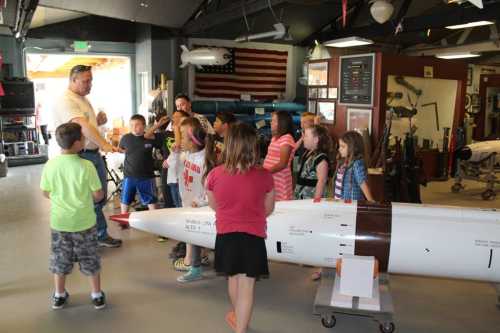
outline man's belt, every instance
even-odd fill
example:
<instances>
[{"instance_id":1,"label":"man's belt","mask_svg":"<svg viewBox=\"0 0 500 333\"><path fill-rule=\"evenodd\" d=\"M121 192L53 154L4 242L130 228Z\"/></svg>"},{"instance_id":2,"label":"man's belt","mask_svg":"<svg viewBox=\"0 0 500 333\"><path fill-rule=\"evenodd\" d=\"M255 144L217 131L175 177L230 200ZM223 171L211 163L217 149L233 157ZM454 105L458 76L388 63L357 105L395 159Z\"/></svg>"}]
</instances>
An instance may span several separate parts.
<instances>
[{"instance_id":1,"label":"man's belt","mask_svg":"<svg viewBox=\"0 0 500 333\"><path fill-rule=\"evenodd\" d=\"M99 151L99 149L97 148L95 149L84 149L80 152L85 153L98 153Z\"/></svg>"}]
</instances>

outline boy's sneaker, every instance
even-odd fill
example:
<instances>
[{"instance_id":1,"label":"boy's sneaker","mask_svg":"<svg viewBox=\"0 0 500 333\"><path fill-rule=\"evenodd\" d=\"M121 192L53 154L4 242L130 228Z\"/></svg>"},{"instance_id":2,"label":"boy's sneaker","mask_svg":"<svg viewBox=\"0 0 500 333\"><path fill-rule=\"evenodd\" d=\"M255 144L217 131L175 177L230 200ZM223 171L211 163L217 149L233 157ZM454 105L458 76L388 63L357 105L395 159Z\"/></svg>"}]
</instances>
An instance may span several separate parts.
<instances>
[{"instance_id":1,"label":"boy's sneaker","mask_svg":"<svg viewBox=\"0 0 500 333\"><path fill-rule=\"evenodd\" d=\"M181 283L186 283L195 281L203 279L203 277L201 267L192 267L187 273L177 278L177 281Z\"/></svg>"},{"instance_id":2,"label":"boy's sneaker","mask_svg":"<svg viewBox=\"0 0 500 333\"><path fill-rule=\"evenodd\" d=\"M57 297L56 298L55 294L53 295L52 308L53 310L61 309L65 306L69 297L69 294L66 290L65 292L65 296Z\"/></svg>"},{"instance_id":3,"label":"boy's sneaker","mask_svg":"<svg viewBox=\"0 0 500 333\"><path fill-rule=\"evenodd\" d=\"M92 302L94 306L95 309L101 309L105 307L106 305L105 295L104 292L101 292L101 296L100 296L96 298L92 298Z\"/></svg>"},{"instance_id":4,"label":"boy's sneaker","mask_svg":"<svg viewBox=\"0 0 500 333\"><path fill-rule=\"evenodd\" d=\"M201 265L205 266L209 266L210 265L210 261L208 256L203 256L201 259Z\"/></svg>"},{"instance_id":5,"label":"boy's sneaker","mask_svg":"<svg viewBox=\"0 0 500 333\"><path fill-rule=\"evenodd\" d=\"M100 247L104 247L113 248L120 247L122 244L122 240L113 238L109 236L106 237L106 238L102 240L98 240L98 246Z\"/></svg>"}]
</instances>

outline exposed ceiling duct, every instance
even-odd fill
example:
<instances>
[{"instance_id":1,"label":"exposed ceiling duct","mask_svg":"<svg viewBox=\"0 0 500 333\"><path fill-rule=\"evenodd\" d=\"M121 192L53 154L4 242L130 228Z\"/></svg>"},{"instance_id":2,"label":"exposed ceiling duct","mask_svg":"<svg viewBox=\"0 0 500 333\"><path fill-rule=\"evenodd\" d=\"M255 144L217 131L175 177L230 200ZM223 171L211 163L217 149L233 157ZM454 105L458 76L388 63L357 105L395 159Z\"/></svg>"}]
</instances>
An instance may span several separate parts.
<instances>
[{"instance_id":1,"label":"exposed ceiling duct","mask_svg":"<svg viewBox=\"0 0 500 333\"><path fill-rule=\"evenodd\" d=\"M496 39L498 40L493 40L474 43L465 44L452 46L438 47L434 46L414 48L406 50L405 54L413 56L432 56L438 54L443 54L463 52L469 52L472 50L477 53L486 52L500 52L500 40Z\"/></svg>"},{"instance_id":2,"label":"exposed ceiling duct","mask_svg":"<svg viewBox=\"0 0 500 333\"><path fill-rule=\"evenodd\" d=\"M31 23L32 18L37 7L39 0L19 0L17 6L16 18L15 23L12 29L13 34L16 39L24 39L26 36Z\"/></svg>"},{"instance_id":3,"label":"exposed ceiling duct","mask_svg":"<svg viewBox=\"0 0 500 333\"><path fill-rule=\"evenodd\" d=\"M203 15L197 15L194 19L189 22L187 22L183 28L183 33L190 34L200 30L207 29L243 17L242 7L242 3L238 1L234 1L234 2L214 13ZM250 0L244 2L244 10L247 16L264 10L269 8L269 5L276 6L286 2L286 0Z\"/></svg>"}]
</instances>

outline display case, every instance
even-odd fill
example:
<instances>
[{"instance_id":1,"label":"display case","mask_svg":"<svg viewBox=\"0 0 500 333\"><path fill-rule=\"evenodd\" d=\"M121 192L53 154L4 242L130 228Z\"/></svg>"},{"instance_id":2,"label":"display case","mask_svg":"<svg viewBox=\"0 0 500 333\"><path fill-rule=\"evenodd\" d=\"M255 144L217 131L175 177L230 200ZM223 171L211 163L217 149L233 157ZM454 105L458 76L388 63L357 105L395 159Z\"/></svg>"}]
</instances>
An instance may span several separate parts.
<instances>
[{"instance_id":1,"label":"display case","mask_svg":"<svg viewBox=\"0 0 500 333\"><path fill-rule=\"evenodd\" d=\"M44 154L40 152L39 139L36 127L36 118L34 114L14 115L0 112L0 153L4 153L7 158L9 166L15 166L44 163L49 158Z\"/></svg>"},{"instance_id":2,"label":"display case","mask_svg":"<svg viewBox=\"0 0 500 333\"><path fill-rule=\"evenodd\" d=\"M47 161L47 154L40 154L39 140L37 130L36 117L34 103L34 98L33 83L23 78L1 81L6 94L0 100L0 153L6 155L9 166L14 166L43 163Z\"/></svg>"},{"instance_id":3,"label":"display case","mask_svg":"<svg viewBox=\"0 0 500 333\"><path fill-rule=\"evenodd\" d=\"M331 87L328 77L329 61L315 61L308 64L308 111L319 116L321 122L333 125L335 122L335 113L337 94L337 87Z\"/></svg>"}]
</instances>

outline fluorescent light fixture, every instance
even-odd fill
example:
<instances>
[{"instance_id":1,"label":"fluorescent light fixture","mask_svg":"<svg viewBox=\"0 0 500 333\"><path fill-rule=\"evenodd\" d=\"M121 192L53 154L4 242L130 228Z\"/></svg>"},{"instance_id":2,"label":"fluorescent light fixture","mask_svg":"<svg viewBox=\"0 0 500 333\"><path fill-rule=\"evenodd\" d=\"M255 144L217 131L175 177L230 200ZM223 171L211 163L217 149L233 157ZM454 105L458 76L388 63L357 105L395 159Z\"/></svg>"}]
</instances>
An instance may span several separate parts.
<instances>
[{"instance_id":1,"label":"fluorescent light fixture","mask_svg":"<svg viewBox=\"0 0 500 333\"><path fill-rule=\"evenodd\" d=\"M445 59L456 59L469 58L482 56L478 53L464 52L453 52L455 53L450 53L436 54L437 59L438 58Z\"/></svg>"},{"instance_id":2,"label":"fluorescent light fixture","mask_svg":"<svg viewBox=\"0 0 500 333\"><path fill-rule=\"evenodd\" d=\"M365 45L373 44L374 42L371 40L355 36L351 36L351 37L336 39L328 41L323 43L325 46L342 48L345 47L351 47Z\"/></svg>"},{"instance_id":3,"label":"fluorescent light fixture","mask_svg":"<svg viewBox=\"0 0 500 333\"><path fill-rule=\"evenodd\" d=\"M480 26L491 25L495 23L491 21L474 21L476 22L471 22L463 24L456 25L446 26L447 29L462 29L476 27Z\"/></svg>"}]
</instances>

